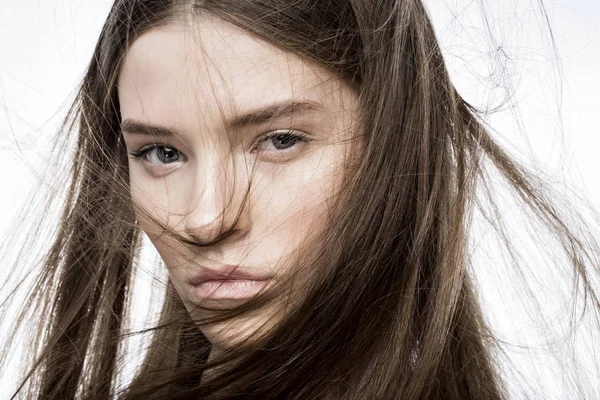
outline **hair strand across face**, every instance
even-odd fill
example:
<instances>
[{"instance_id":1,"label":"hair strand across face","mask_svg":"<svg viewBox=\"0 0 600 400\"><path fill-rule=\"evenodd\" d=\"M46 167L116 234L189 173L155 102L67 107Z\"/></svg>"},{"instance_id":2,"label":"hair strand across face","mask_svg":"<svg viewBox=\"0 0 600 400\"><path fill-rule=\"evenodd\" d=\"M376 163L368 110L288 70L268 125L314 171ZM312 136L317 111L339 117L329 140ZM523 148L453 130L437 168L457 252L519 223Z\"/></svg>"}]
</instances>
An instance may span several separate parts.
<instances>
[{"instance_id":1,"label":"hair strand across face","mask_svg":"<svg viewBox=\"0 0 600 400\"><path fill-rule=\"evenodd\" d=\"M40 323L32 349L33 364L16 396L43 399L103 398L136 399L232 398L255 399L503 399L509 397L496 355L504 351L483 314L471 264L469 234L474 212L482 207L476 189L484 187L492 205L491 221L513 257L511 238L503 226L490 190L486 165L493 166L508 183L515 196L558 240L595 313L600 307L590 276L598 261L592 257L598 242L576 234L536 176L517 163L492 137L476 110L463 100L452 85L430 20L421 0L205 0L201 1L117 0L111 9L70 116L77 124L64 126L65 134L73 130L77 138L68 193L57 234L27 304ZM180 155L166 141L185 140L186 132L121 115L126 106L124 75L136 46L158 31L205 42L223 26L278 49L292 72L294 59L302 60L307 71L323 71L323 87L337 79L351 95L341 94L348 107L355 98L357 128L335 142L345 149L330 177L337 190L316 191L323 209L314 219L322 225L283 261L281 285L238 307L201 307L201 322L182 288L187 267L204 251L239 240L250 228L244 207L253 207L251 185L259 185L257 165L249 175L247 188L233 179L231 202L223 200L224 210L215 212L217 224L201 223L181 211L190 225L178 225L161 214L162 207L141 206L135 189L146 183L157 198L166 166L148 166L161 180L144 179L128 153L129 137L143 138L163 148L136 149L138 160L165 162ZM147 234L167 252L185 247L189 253L173 251L171 267L158 324L142 332L130 332L142 231L145 226L158 227ZM318 119L319 106L296 98L226 119L229 103L209 114L223 119L231 132L293 115L294 121ZM211 353L211 327L227 322L245 331L244 318L274 307L277 311L250 335L234 345ZM125 342L131 335L151 332L140 367L127 385L121 385ZM273 155L301 142L290 130L261 138ZM170 28L195 25L205 28L198 36ZM222 55L230 54L225 44L243 40L242 35L223 39ZM268 225L265 235L284 232L284 218L279 228ZM273 177L272 186L281 197L285 187ZM241 92L257 82L248 81L233 88ZM221 69L212 75L217 83L228 72ZM195 70L199 76L211 67L208 62ZM277 156L263 157L283 169ZM289 215L310 216L290 207ZM142 67L132 75L143 81ZM190 188L171 178L177 188ZM298 83L295 94L307 88ZM145 56L152 55L152 41ZM156 69L159 62L145 65Z\"/></svg>"}]
</instances>

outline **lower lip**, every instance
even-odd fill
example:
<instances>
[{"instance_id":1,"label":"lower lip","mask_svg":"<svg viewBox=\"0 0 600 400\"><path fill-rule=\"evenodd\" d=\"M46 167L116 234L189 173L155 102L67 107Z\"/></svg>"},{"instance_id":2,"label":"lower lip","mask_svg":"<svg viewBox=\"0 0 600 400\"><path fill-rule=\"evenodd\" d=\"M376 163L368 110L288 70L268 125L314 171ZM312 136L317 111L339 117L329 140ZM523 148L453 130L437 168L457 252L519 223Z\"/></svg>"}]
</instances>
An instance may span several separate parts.
<instances>
[{"instance_id":1,"label":"lower lip","mask_svg":"<svg viewBox=\"0 0 600 400\"><path fill-rule=\"evenodd\" d=\"M266 286L269 280L237 280L232 279L228 280L213 280L205 282L199 285L195 285L193 289L196 296L205 299L239 299L248 298L253 296Z\"/></svg>"}]
</instances>

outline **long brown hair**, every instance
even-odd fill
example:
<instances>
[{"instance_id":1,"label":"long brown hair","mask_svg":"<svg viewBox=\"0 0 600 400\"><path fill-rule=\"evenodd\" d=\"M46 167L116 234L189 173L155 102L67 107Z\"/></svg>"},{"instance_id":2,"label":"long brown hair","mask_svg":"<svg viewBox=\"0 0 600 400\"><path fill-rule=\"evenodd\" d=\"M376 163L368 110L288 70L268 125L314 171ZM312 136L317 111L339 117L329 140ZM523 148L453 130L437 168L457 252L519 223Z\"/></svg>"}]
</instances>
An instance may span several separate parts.
<instances>
[{"instance_id":1,"label":"long brown hair","mask_svg":"<svg viewBox=\"0 0 600 400\"><path fill-rule=\"evenodd\" d=\"M518 197L559 240L594 310L600 307L588 275L594 264L595 243L575 234L544 192L545 186L511 157L492 138L473 107L466 103L451 84L433 29L421 0L117 0L109 13L77 97L67 117L63 133L75 132L77 140L68 192L58 230L18 322L35 315L40 328L32 333L31 366L15 396L44 399L99 398L145 399L222 398L265 399L500 399L508 396L494 355L499 343L484 320L470 271L468 238L478 183L487 187L486 160L499 171ZM116 82L125 53L138 36L152 28L191 14L216 16L323 67L340 77L358 92L360 108L360 157L345 170L343 190L332 207L328 229L307 245L302 261L315 275L303 288L303 297L267 334L214 360L208 360L210 345L189 315L169 283L161 315L141 367L127 386L119 389L120 348L128 335L132 278L140 250L140 234L129 193L127 155L120 137L120 118ZM264 301L235 311L244 312Z\"/></svg>"}]
</instances>

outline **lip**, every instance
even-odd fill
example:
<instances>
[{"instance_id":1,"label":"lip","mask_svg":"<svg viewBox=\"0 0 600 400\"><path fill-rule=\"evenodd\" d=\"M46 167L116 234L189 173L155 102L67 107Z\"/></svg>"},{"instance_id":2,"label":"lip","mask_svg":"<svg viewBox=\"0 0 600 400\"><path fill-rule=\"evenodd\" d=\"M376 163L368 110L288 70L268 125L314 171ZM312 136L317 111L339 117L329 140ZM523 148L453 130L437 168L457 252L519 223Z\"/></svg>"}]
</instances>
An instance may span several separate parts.
<instances>
[{"instance_id":1,"label":"lip","mask_svg":"<svg viewBox=\"0 0 600 400\"><path fill-rule=\"evenodd\" d=\"M263 281L271 279L272 275L263 271L249 269L231 265L227 265L217 268L204 268L197 273L190 281L191 285L196 286L201 285L206 282L211 281L240 280L257 281Z\"/></svg>"},{"instance_id":2,"label":"lip","mask_svg":"<svg viewBox=\"0 0 600 400\"><path fill-rule=\"evenodd\" d=\"M193 292L199 299L239 299L251 297L259 292L263 287L267 285L272 278L271 274L264 271L239 267L237 266L227 265L217 268L204 268L192 277L189 282L193 287Z\"/></svg>"}]
</instances>

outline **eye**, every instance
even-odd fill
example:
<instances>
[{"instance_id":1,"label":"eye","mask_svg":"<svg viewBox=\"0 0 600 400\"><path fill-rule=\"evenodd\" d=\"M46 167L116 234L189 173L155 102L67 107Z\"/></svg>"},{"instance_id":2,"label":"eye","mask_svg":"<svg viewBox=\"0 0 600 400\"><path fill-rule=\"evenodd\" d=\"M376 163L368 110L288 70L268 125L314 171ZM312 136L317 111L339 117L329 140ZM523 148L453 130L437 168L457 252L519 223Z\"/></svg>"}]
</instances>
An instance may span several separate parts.
<instances>
[{"instance_id":1,"label":"eye","mask_svg":"<svg viewBox=\"0 0 600 400\"><path fill-rule=\"evenodd\" d=\"M307 136L299 132L291 130L281 130L277 131L274 131L267 134L260 139L255 147L257 150L266 151L286 152L293 148L298 142L308 142Z\"/></svg>"},{"instance_id":2,"label":"eye","mask_svg":"<svg viewBox=\"0 0 600 400\"><path fill-rule=\"evenodd\" d=\"M145 147L137 151L133 151L129 153L136 160L142 159L154 165L167 164L171 164L177 162L182 161L183 155L180 151L172 147L162 145L154 144Z\"/></svg>"}]
</instances>

